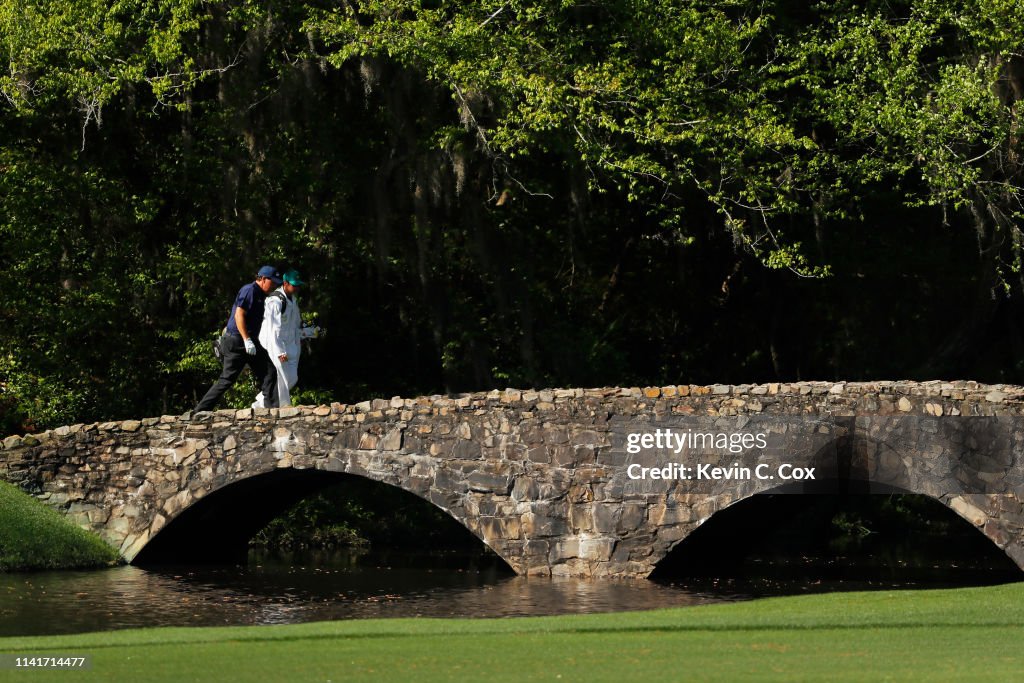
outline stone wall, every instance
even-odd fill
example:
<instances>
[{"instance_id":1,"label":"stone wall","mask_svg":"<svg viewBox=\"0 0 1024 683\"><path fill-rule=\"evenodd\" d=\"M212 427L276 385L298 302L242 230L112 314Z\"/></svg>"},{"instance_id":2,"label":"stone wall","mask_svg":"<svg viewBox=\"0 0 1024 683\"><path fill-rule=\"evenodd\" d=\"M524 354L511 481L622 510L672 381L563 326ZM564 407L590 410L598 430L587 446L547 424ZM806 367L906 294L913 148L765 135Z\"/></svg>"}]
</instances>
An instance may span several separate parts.
<instances>
[{"instance_id":1,"label":"stone wall","mask_svg":"<svg viewBox=\"0 0 1024 683\"><path fill-rule=\"evenodd\" d=\"M780 480L718 479L697 481L629 478L629 465L659 469L668 463L728 467L761 464L775 472L782 463L815 468L817 480L858 480L930 495L950 506L1024 567L1024 468L1019 455L1024 443L1024 388L968 382L870 382L493 391L454 396L378 399L357 404L260 410L231 410L62 427L41 434L7 437L0 451L0 478L14 482L100 534L131 560L187 507L235 482L286 468L343 472L401 487L440 506L503 557L516 572L533 575L644 577L673 547L718 510L761 491L779 490ZM658 430L766 433L767 446L733 453L716 450L655 448L630 453L629 434L650 434ZM793 492L813 489L804 481L788 483Z\"/></svg>"}]
</instances>

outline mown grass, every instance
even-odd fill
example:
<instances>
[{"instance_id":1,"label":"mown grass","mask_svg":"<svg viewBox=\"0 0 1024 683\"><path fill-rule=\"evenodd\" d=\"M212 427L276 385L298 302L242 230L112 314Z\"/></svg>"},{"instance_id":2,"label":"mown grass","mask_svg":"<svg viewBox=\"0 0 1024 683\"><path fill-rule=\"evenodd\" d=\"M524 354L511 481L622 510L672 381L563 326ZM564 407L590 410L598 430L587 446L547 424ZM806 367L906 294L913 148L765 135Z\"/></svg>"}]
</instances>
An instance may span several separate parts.
<instances>
[{"instance_id":1,"label":"mown grass","mask_svg":"<svg viewBox=\"0 0 1024 683\"><path fill-rule=\"evenodd\" d=\"M0 482L0 571L43 569L84 568L110 565L118 560L118 553L101 539L80 528L55 511L11 484Z\"/></svg>"},{"instance_id":2,"label":"mown grass","mask_svg":"<svg viewBox=\"0 0 1024 683\"><path fill-rule=\"evenodd\" d=\"M0 639L0 652L20 655L43 654L91 655L93 668L82 673L0 670L2 680L193 681L562 681L802 680L1019 680L1024 673L1024 583L973 589L852 593L776 598L752 602L630 613L493 620L396 619L331 622L283 626L138 630L65 636Z\"/></svg>"}]
</instances>

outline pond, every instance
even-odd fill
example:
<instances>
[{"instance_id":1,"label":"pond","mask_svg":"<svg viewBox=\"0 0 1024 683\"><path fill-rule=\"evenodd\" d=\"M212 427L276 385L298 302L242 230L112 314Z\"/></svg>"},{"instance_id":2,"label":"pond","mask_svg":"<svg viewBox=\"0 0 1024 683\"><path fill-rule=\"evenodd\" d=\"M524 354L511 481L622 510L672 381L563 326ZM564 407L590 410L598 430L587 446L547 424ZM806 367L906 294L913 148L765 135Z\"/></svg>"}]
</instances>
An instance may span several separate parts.
<instances>
[{"instance_id":1,"label":"pond","mask_svg":"<svg viewBox=\"0 0 1024 683\"><path fill-rule=\"evenodd\" d=\"M505 617L640 610L750 599L766 595L842 590L963 585L965 577L954 567L937 567L925 575L898 576L890 572L858 572L856 580L835 571L821 579L813 558L797 558L786 568L773 561L764 572L746 565L743 579L725 576L636 581L528 578L513 576L499 560L476 554L411 555L346 551L280 554L252 551L247 566L143 568L124 566L103 570L0 574L0 636L57 634L140 627L279 624L327 620L385 617ZM991 583L1015 578L977 568L971 572L970 583Z\"/></svg>"}]
</instances>

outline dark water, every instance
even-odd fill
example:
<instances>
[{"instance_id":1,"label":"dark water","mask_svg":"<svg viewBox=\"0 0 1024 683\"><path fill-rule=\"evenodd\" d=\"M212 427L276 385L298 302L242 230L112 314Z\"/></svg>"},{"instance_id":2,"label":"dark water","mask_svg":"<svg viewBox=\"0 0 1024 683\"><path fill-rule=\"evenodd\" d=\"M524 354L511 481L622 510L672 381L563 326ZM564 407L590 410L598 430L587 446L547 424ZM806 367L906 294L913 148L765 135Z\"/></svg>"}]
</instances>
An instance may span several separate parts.
<instances>
[{"instance_id":1,"label":"dark water","mask_svg":"<svg viewBox=\"0 0 1024 683\"><path fill-rule=\"evenodd\" d=\"M880 574L858 572L855 581L842 573L831 576L809 558L794 557L787 567L772 560L759 570L756 562L743 568L744 579L709 576L684 579L670 577L657 581L546 579L516 577L496 563L478 557L454 556L413 557L340 552L276 556L253 553L247 567L172 568L145 569L129 566L86 572L47 572L0 574L0 636L57 634L139 627L273 624L375 617L503 617L640 610L749 599L767 595L843 590L963 585L964 576L956 576L954 567L937 567L929 574L909 577L899 571ZM975 568L971 573L974 584L1008 580L1005 576L989 577Z\"/></svg>"},{"instance_id":2,"label":"dark water","mask_svg":"<svg viewBox=\"0 0 1024 683\"><path fill-rule=\"evenodd\" d=\"M207 567L144 569L128 566L104 570L0 574L0 636L68 633L138 627L276 624L326 620L383 617L496 617L631 610L711 602L722 597L694 594L649 582L525 579L489 564L477 564L464 558L405 558L336 552L274 557L253 555L247 567Z\"/></svg>"}]
</instances>

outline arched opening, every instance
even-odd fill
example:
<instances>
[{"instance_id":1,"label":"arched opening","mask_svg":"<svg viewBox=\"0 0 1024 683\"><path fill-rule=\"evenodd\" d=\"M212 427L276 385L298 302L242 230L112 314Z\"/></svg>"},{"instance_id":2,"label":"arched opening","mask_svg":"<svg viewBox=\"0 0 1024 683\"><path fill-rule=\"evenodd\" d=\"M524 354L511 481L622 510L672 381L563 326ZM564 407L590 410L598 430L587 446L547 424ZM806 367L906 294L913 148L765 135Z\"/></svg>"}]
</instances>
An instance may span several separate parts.
<instances>
[{"instance_id":1,"label":"arched opening","mask_svg":"<svg viewBox=\"0 0 1024 683\"><path fill-rule=\"evenodd\" d=\"M903 587L946 587L1002 583L1024 580L1024 574L1000 548L947 506L931 497L894 490L888 493L833 492L827 493L780 494L776 491L752 496L716 513L680 543L656 565L650 579L692 589L753 596L839 590L864 590Z\"/></svg>"},{"instance_id":2,"label":"arched opening","mask_svg":"<svg viewBox=\"0 0 1024 683\"><path fill-rule=\"evenodd\" d=\"M510 575L515 574L507 564L458 521L429 502L400 488L354 475L308 469L285 468L232 483L200 499L169 522L131 562L136 566L246 564L256 552L256 560L277 555L312 550L332 550L351 545L364 553L369 549L390 563L410 563L418 566L445 565L454 553L464 565Z\"/></svg>"},{"instance_id":3,"label":"arched opening","mask_svg":"<svg viewBox=\"0 0 1024 683\"><path fill-rule=\"evenodd\" d=\"M393 616L470 616L499 608L515 590L515 574L507 564L454 517L411 492L361 476L311 469L284 468L238 481L211 492L177 515L141 550L129 567L119 567L111 590L82 589L97 596L91 607L111 616L111 623L130 626L295 623L304 621ZM357 536L370 542L355 550L338 545L350 540L330 527L338 518L327 513L329 507L349 505L346 514L358 510ZM303 534L326 530L327 548L308 548ZM258 535L275 547L253 548L251 540ZM278 548L285 533L295 542Z\"/></svg>"}]
</instances>

